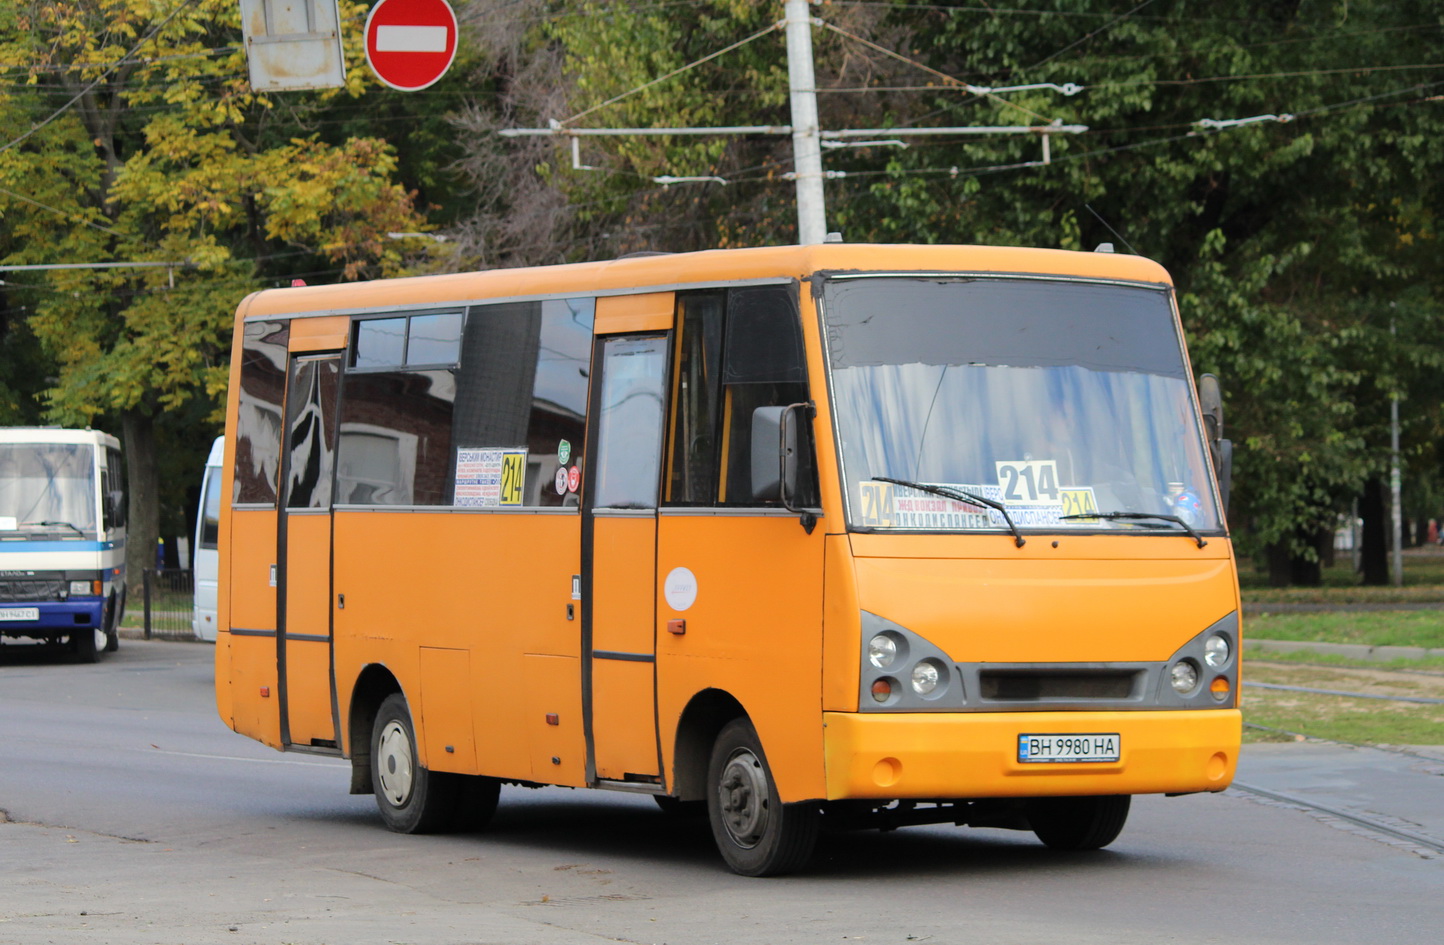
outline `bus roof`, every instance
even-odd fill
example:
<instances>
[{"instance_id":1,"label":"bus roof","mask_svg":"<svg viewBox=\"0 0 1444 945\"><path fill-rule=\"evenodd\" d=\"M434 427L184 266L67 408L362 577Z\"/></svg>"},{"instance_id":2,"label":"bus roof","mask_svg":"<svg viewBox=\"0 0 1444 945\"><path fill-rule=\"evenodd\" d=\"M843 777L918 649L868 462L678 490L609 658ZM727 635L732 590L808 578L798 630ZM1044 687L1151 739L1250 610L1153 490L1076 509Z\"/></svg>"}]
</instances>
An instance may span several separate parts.
<instances>
[{"instance_id":1,"label":"bus roof","mask_svg":"<svg viewBox=\"0 0 1444 945\"><path fill-rule=\"evenodd\" d=\"M10 427L0 429L0 442L9 443L77 443L98 444L119 448L119 439L101 431L89 429L70 429L54 427Z\"/></svg>"},{"instance_id":2,"label":"bus roof","mask_svg":"<svg viewBox=\"0 0 1444 945\"><path fill-rule=\"evenodd\" d=\"M640 255L605 261L553 266L504 269L305 287L266 290L247 296L238 309L239 318L461 305L495 298L542 297L670 290L749 280L804 278L816 272L940 272L1045 275L1171 285L1171 279L1161 265L1142 257L1115 253L986 246L823 243L812 245L713 250L690 253Z\"/></svg>"}]
</instances>

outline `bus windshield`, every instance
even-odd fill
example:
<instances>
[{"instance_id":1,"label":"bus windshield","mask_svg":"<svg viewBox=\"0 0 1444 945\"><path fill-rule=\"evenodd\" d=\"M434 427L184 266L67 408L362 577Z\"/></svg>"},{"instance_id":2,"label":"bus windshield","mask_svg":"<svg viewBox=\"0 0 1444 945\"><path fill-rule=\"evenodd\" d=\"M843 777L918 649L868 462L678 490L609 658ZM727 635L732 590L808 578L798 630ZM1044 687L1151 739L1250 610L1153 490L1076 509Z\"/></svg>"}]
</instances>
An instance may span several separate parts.
<instances>
[{"instance_id":1,"label":"bus windshield","mask_svg":"<svg viewBox=\"0 0 1444 945\"><path fill-rule=\"evenodd\" d=\"M1171 298L1163 287L1027 278L872 276L831 278L824 285L822 302L844 481L848 484L849 525L856 529L944 531L1038 529L1051 531L1202 532L1221 528Z\"/></svg>"},{"instance_id":2,"label":"bus windshield","mask_svg":"<svg viewBox=\"0 0 1444 945\"><path fill-rule=\"evenodd\" d=\"M54 532L57 538L91 537L96 530L96 492L94 480L94 446L86 444L54 443L2 443L0 447L0 531L18 531L27 533Z\"/></svg>"}]
</instances>

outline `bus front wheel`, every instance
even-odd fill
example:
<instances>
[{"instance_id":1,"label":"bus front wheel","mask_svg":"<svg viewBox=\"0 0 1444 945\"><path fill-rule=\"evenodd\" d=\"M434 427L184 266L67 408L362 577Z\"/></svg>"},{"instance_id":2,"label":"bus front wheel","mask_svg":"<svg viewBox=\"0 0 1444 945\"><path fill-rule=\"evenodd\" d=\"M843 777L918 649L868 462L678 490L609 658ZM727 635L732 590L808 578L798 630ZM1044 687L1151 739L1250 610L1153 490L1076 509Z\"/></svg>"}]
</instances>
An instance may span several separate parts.
<instances>
[{"instance_id":1,"label":"bus front wheel","mask_svg":"<svg viewBox=\"0 0 1444 945\"><path fill-rule=\"evenodd\" d=\"M708 768L708 815L715 842L729 868L743 876L768 876L791 872L803 866L811 856L818 832L819 812L816 803L783 804L753 725L746 719L736 719L723 728L715 743Z\"/></svg>"},{"instance_id":2,"label":"bus front wheel","mask_svg":"<svg viewBox=\"0 0 1444 945\"><path fill-rule=\"evenodd\" d=\"M403 695L395 692L382 702L374 721L371 742L372 779L378 808L387 827L400 833L431 833L448 826L457 805L459 785L456 776L432 772L419 764L414 730L407 703Z\"/></svg>"},{"instance_id":3,"label":"bus front wheel","mask_svg":"<svg viewBox=\"0 0 1444 945\"><path fill-rule=\"evenodd\" d=\"M1126 822L1132 797L1126 795L1112 796L1032 798L1027 805L1027 815L1032 830L1043 843L1054 849L1072 851L1096 850L1105 847L1118 837Z\"/></svg>"},{"instance_id":4,"label":"bus front wheel","mask_svg":"<svg viewBox=\"0 0 1444 945\"><path fill-rule=\"evenodd\" d=\"M86 627L77 630L71 637L71 646L74 659L81 663L98 663L103 644L98 645L96 637L101 631Z\"/></svg>"}]
</instances>

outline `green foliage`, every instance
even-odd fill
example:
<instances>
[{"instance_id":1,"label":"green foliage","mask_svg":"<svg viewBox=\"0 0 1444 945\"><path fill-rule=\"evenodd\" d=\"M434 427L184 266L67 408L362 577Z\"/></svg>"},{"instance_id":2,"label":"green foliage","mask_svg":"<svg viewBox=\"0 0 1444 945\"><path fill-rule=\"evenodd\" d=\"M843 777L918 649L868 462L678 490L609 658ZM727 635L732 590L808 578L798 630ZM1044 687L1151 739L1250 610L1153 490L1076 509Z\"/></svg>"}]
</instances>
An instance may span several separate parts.
<instances>
[{"instance_id":1,"label":"green foliage","mask_svg":"<svg viewBox=\"0 0 1444 945\"><path fill-rule=\"evenodd\" d=\"M1402 398L1408 515L1444 513L1441 467L1441 325L1438 214L1441 200L1444 75L1435 64L1444 15L1436 5L1362 0L1270 4L1159 2L1131 12L1094 0L1066 0L1034 8L899 3L820 3L812 10L834 29L814 29L823 128L1087 125L1087 134L1053 134L1047 165L1037 133L908 138L906 148L876 146L825 151L829 225L851 241L1000 243L1086 249L1107 241L1158 259L1174 273L1195 368L1221 375L1236 451L1233 522L1246 554L1274 545L1309 558L1317 534L1331 529L1367 480L1386 473L1389 399ZM787 123L785 62L780 31L593 112L584 111L673 71L776 21L782 4L712 1L681 9L631 4L598 18L596 2L571 4L547 35L566 48L579 127ZM787 139L649 139L582 139L586 162L612 172L571 171L561 149L546 173L597 221L637 236L658 229L692 242L657 249L785 242L794 239ZM692 185L690 205L671 199L648 178L662 174L718 174L728 185ZM1083 85L1073 97L1048 88L975 95L965 84L992 89L1046 83ZM694 224L678 235L680 215Z\"/></svg>"},{"instance_id":2,"label":"green foliage","mask_svg":"<svg viewBox=\"0 0 1444 945\"><path fill-rule=\"evenodd\" d=\"M238 6L231 0L201 0L178 8L145 0L72 0L15 4L0 23L0 61L7 67L5 140L16 142L0 154L0 210L10 237L4 245L8 263L174 263L172 267L55 270L9 293L31 305L30 330L60 366L58 381L46 393L48 416L62 423L84 423L134 410L151 417L179 409L194 397L222 403L233 311L247 291L265 285L273 258L311 257L310 268L338 267L341 279L397 270L402 258L384 233L423 228L408 193L393 180L397 162L392 148L373 136L328 143L302 128L303 104L287 130L276 120L274 101L250 91L239 33ZM307 94L311 111L364 89L364 70L353 48L348 90ZM353 25L364 12L357 2L343 5ZM42 129L18 141L31 123L53 117Z\"/></svg>"}]
</instances>

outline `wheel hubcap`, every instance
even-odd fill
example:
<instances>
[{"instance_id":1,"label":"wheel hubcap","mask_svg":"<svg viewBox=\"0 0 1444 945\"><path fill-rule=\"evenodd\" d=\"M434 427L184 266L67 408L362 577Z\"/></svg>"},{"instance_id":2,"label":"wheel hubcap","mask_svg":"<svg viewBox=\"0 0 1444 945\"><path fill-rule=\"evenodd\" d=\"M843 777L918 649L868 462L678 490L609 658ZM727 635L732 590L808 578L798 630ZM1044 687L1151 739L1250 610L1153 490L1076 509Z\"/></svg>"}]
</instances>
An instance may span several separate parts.
<instances>
[{"instance_id":1,"label":"wheel hubcap","mask_svg":"<svg viewBox=\"0 0 1444 945\"><path fill-rule=\"evenodd\" d=\"M731 838L741 847L750 848L757 844L766 830L768 821L768 789L765 771L756 755L747 749L739 749L731 755L721 775L718 785L719 805L723 822Z\"/></svg>"},{"instance_id":2,"label":"wheel hubcap","mask_svg":"<svg viewBox=\"0 0 1444 945\"><path fill-rule=\"evenodd\" d=\"M411 740L405 728L397 720L391 720L383 729L378 746L377 770L381 793L392 806L403 807L411 794L414 777Z\"/></svg>"}]
</instances>

